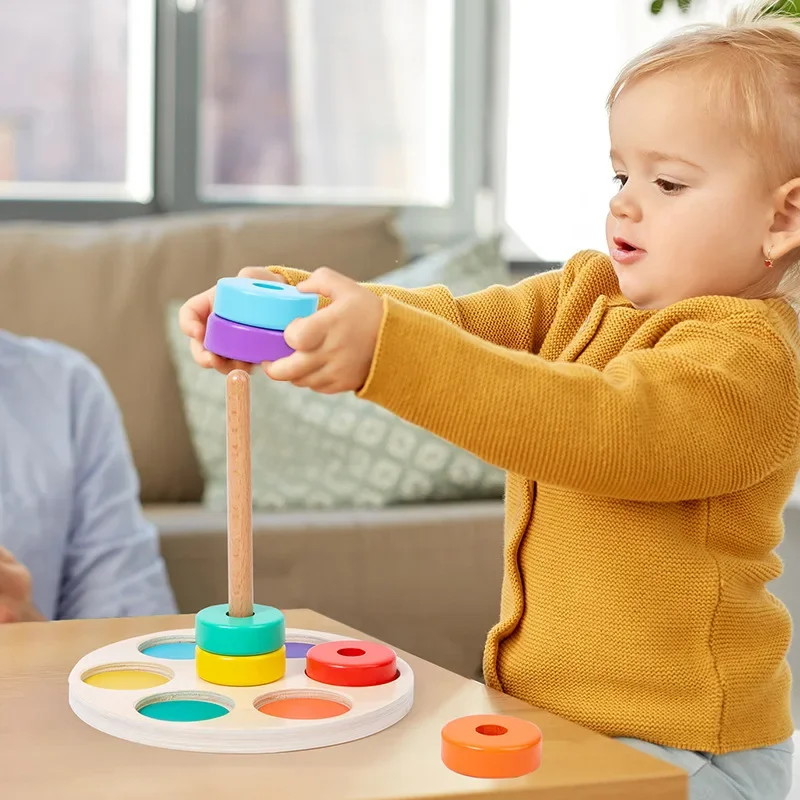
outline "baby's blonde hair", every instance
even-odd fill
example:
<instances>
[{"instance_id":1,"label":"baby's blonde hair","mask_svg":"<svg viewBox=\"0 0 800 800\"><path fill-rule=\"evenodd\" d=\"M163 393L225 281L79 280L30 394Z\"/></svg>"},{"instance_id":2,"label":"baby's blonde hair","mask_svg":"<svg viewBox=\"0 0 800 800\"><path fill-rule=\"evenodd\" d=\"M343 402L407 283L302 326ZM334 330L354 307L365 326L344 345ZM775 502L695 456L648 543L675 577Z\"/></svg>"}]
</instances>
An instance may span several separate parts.
<instances>
[{"instance_id":1,"label":"baby's blonde hair","mask_svg":"<svg viewBox=\"0 0 800 800\"><path fill-rule=\"evenodd\" d=\"M727 116L750 151L763 157L765 171L779 184L800 175L800 18L766 10L774 4L758 0L741 6L731 13L726 23L688 25L636 57L622 69L608 97L607 106L609 112L624 87L647 77L678 70L696 71L705 85L713 109Z\"/></svg>"},{"instance_id":2,"label":"baby's blonde hair","mask_svg":"<svg viewBox=\"0 0 800 800\"><path fill-rule=\"evenodd\" d=\"M738 6L723 24L698 24L684 27L630 61L621 71L608 97L607 108L610 113L616 99L625 87L648 77L681 70L693 71L704 84L709 108L723 116L754 158L758 159L764 175L772 189L800 176L800 18L772 10L774 3L757 0ZM776 293L789 300L800 314L800 262L794 252Z\"/></svg>"}]
</instances>

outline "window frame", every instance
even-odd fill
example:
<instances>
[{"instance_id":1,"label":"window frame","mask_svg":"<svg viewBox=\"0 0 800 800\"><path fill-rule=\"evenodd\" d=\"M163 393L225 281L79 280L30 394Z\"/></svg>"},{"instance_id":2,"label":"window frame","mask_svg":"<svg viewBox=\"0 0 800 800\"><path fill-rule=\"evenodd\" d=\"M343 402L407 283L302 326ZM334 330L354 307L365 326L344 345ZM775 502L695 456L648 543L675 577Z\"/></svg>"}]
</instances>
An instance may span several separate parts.
<instances>
[{"instance_id":1,"label":"window frame","mask_svg":"<svg viewBox=\"0 0 800 800\"><path fill-rule=\"evenodd\" d=\"M310 205L377 207L344 199L309 203L293 200L205 200L198 195L201 70L202 0L156 0L152 178L154 191L151 202L69 199L0 198L0 221L36 220L74 222L133 218L166 213L241 208L297 208ZM473 234L479 229L487 192L493 193L487 163L492 159L493 139L489 117L492 89L491 75L496 67L492 49L494 0L454 0L453 78L450 127L452 189L450 205L444 207L380 205L396 211L397 226L410 252L423 252Z\"/></svg>"},{"instance_id":2,"label":"window frame","mask_svg":"<svg viewBox=\"0 0 800 800\"><path fill-rule=\"evenodd\" d=\"M493 71L490 95L492 103L491 153L487 168L487 183L492 189L491 226L502 236L502 253L517 278L563 267L563 262L544 260L524 243L508 222L506 214L506 180L508 160L507 142L509 118L510 72L510 21L511 13L510 0L494 0L491 30L487 34L491 42Z\"/></svg>"}]
</instances>

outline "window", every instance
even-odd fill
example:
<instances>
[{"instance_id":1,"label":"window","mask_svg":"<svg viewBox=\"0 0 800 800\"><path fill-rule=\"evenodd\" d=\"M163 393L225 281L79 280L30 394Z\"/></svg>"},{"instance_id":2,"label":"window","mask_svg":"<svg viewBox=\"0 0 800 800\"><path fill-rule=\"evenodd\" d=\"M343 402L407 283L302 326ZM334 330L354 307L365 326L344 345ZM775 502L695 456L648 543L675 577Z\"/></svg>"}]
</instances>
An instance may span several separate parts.
<instances>
[{"instance_id":1,"label":"window","mask_svg":"<svg viewBox=\"0 0 800 800\"><path fill-rule=\"evenodd\" d=\"M151 0L0 0L0 51L3 55L3 69L0 73L0 197L55 200L100 199L146 202L152 197L152 128L155 10Z\"/></svg>"},{"instance_id":2,"label":"window","mask_svg":"<svg viewBox=\"0 0 800 800\"><path fill-rule=\"evenodd\" d=\"M688 16L669 0L660 15L650 13L650 0L574 0L568 4L530 0L0 0L0 48L5 66L0 78L0 217L38 216L78 219L241 205L353 204L399 208L399 226L411 254L500 224L506 231L506 255L513 260L559 262L583 247L605 249L604 222L612 192L605 96L626 59L679 25L723 18L738 0L694 0Z\"/></svg>"},{"instance_id":3,"label":"window","mask_svg":"<svg viewBox=\"0 0 800 800\"><path fill-rule=\"evenodd\" d=\"M245 199L445 206L451 198L451 158L450 133L453 57L453 1L447 0L205 0L202 25L201 194L208 199Z\"/></svg>"},{"instance_id":4,"label":"window","mask_svg":"<svg viewBox=\"0 0 800 800\"><path fill-rule=\"evenodd\" d=\"M18 132L18 124L13 120L8 119L4 120L0 119L0 182L13 182L17 180L19 165L22 159L19 153Z\"/></svg>"},{"instance_id":5,"label":"window","mask_svg":"<svg viewBox=\"0 0 800 800\"><path fill-rule=\"evenodd\" d=\"M5 70L0 77L0 218L92 219L248 205L352 205L394 207L410 253L472 233L487 151L485 120L490 18L494 0L0 0L0 44Z\"/></svg>"},{"instance_id":6,"label":"window","mask_svg":"<svg viewBox=\"0 0 800 800\"><path fill-rule=\"evenodd\" d=\"M605 99L621 66L631 57L678 26L693 22L723 20L736 0L695 0L688 15L678 11L676 3L667 3L659 16L650 14L650 0L572 0L567 18L561 4L508 0L502 58L507 59L507 116L504 137L505 162L500 181L504 186L504 218L509 230L507 255L511 258L559 262L583 248L606 249L604 229L609 200L615 190L608 154L609 148Z\"/></svg>"}]
</instances>

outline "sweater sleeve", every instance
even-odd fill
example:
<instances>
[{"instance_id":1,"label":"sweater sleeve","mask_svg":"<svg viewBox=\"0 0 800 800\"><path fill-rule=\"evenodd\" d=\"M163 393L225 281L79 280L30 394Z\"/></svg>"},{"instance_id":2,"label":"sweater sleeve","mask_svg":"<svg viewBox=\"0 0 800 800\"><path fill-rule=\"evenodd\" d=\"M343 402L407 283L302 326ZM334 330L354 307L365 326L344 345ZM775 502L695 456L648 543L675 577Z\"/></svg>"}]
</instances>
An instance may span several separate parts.
<instances>
[{"instance_id":1,"label":"sweater sleeve","mask_svg":"<svg viewBox=\"0 0 800 800\"><path fill-rule=\"evenodd\" d=\"M587 493L637 501L682 501L735 492L760 481L794 453L798 427L797 377L793 357L756 313L737 314L717 323L686 321L673 326L653 348L622 353L602 371L576 363L549 362L536 355L511 351L481 340L443 320L389 298L384 298L384 317L369 377L358 394L497 466L531 480Z\"/></svg>"},{"instance_id":2,"label":"sweater sleeve","mask_svg":"<svg viewBox=\"0 0 800 800\"><path fill-rule=\"evenodd\" d=\"M456 297L443 285L434 285L417 289L411 289L366 282L360 284L380 296L387 296L406 305L443 319L460 329L502 347L537 353L555 317L560 297L564 291L564 275L572 275L574 268L570 261L563 270L554 270L527 278L512 286L496 285L478 292ZM270 265L269 270L281 274L292 286L309 277L309 272ZM320 298L320 308L330 302L325 298Z\"/></svg>"}]
</instances>

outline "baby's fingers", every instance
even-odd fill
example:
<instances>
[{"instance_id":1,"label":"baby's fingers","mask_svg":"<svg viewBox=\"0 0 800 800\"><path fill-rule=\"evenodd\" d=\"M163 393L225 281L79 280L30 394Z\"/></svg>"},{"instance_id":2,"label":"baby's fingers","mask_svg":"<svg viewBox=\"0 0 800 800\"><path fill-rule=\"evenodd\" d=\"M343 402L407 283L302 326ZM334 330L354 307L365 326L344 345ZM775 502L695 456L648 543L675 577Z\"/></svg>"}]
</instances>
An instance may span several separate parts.
<instances>
[{"instance_id":1,"label":"baby's fingers","mask_svg":"<svg viewBox=\"0 0 800 800\"><path fill-rule=\"evenodd\" d=\"M287 280L281 274L270 271L268 268L260 267L245 267L238 272L238 277L281 283L286 284Z\"/></svg>"},{"instance_id":2,"label":"baby's fingers","mask_svg":"<svg viewBox=\"0 0 800 800\"><path fill-rule=\"evenodd\" d=\"M311 353L295 352L274 362L264 362L263 367L264 371L269 378L277 381L294 382L300 380L317 371L325 362L324 356L317 351Z\"/></svg>"},{"instance_id":3,"label":"baby's fingers","mask_svg":"<svg viewBox=\"0 0 800 800\"><path fill-rule=\"evenodd\" d=\"M178 319L180 329L186 336L201 342L205 335L206 322L213 309L215 287L212 288L191 298L184 303L179 310Z\"/></svg>"},{"instance_id":4,"label":"baby's fingers","mask_svg":"<svg viewBox=\"0 0 800 800\"><path fill-rule=\"evenodd\" d=\"M215 354L209 353L211 366L217 371L225 375L234 370L241 370L252 373L256 365L249 363L224 358Z\"/></svg>"},{"instance_id":5,"label":"baby's fingers","mask_svg":"<svg viewBox=\"0 0 800 800\"><path fill-rule=\"evenodd\" d=\"M206 350L202 342L192 338L190 342L190 351L195 362L200 366L207 369L213 369L221 373L226 375L235 369L240 369L252 373L256 365L253 364L225 358Z\"/></svg>"},{"instance_id":6,"label":"baby's fingers","mask_svg":"<svg viewBox=\"0 0 800 800\"><path fill-rule=\"evenodd\" d=\"M190 351L193 358L197 364L205 368L212 368L214 355L204 348L202 341L193 338L190 341Z\"/></svg>"}]
</instances>

